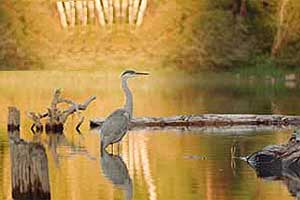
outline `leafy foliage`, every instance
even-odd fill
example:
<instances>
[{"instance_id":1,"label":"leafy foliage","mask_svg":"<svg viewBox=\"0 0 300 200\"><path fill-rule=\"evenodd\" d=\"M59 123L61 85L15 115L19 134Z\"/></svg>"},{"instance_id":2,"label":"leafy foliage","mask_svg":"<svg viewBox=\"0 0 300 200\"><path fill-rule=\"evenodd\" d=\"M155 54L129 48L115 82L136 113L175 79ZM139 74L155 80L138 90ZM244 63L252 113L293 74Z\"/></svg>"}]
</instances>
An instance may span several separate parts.
<instances>
[{"instance_id":1,"label":"leafy foliage","mask_svg":"<svg viewBox=\"0 0 300 200\"><path fill-rule=\"evenodd\" d=\"M213 0L162 1L158 0L149 2L144 22L139 29L132 31L126 28L116 26L111 30L104 30L95 25L91 25L64 30L59 26L59 20L55 8L55 1L18 1L4 0L0 7L0 69L35 69L39 68L54 69L69 68L73 69L90 68L95 69L109 67L131 66L135 68L144 67L168 68L176 66L185 70L203 70L230 69L242 66L252 66L256 61L256 57L262 57L270 59L277 66L299 66L300 59L300 1L284 0ZM282 6L285 1L287 6Z\"/></svg>"}]
</instances>

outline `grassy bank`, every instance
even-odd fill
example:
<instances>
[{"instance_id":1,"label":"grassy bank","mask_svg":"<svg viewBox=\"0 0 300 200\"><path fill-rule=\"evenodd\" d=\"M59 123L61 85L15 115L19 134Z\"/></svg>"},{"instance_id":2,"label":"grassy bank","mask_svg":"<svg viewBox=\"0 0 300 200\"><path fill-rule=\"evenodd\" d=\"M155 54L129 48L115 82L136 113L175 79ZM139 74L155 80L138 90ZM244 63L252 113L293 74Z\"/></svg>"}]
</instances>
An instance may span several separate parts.
<instances>
[{"instance_id":1,"label":"grassy bank","mask_svg":"<svg viewBox=\"0 0 300 200\"><path fill-rule=\"evenodd\" d=\"M243 77L248 77L253 76L263 78L268 78L272 77L276 78L285 77L286 75L293 74L299 74L300 72L300 68L296 66L287 66L283 65L280 63L276 62L276 59L272 58L269 56L255 56L247 63L240 64L238 67L232 68L232 69L228 71L233 74L237 74Z\"/></svg>"}]
</instances>

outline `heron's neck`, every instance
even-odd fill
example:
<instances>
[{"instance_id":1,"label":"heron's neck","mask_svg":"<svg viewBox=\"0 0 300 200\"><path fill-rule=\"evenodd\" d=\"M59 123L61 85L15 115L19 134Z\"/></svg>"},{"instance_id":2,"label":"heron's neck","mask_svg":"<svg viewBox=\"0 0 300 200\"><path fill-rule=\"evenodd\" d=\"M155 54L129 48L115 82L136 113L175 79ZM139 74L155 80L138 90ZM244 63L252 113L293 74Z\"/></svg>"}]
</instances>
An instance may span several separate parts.
<instances>
[{"instance_id":1,"label":"heron's neck","mask_svg":"<svg viewBox=\"0 0 300 200\"><path fill-rule=\"evenodd\" d=\"M133 109L133 101L132 94L129 88L128 87L127 80L126 78L124 79L123 77L122 82L122 87L126 97L125 106L124 104L124 109L129 112L130 116L131 117L132 117Z\"/></svg>"}]
</instances>

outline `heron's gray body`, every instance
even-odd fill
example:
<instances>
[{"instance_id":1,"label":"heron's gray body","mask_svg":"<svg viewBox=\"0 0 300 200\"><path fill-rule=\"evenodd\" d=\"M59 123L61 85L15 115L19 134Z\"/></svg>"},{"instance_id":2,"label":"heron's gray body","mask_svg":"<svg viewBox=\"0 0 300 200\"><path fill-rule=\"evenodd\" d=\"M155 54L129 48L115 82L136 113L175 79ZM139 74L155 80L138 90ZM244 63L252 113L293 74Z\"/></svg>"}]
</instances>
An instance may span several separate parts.
<instances>
[{"instance_id":1,"label":"heron's gray body","mask_svg":"<svg viewBox=\"0 0 300 200\"><path fill-rule=\"evenodd\" d=\"M127 81L128 79L137 75L149 75L146 73L139 73L131 70L127 70L122 74L121 78L122 88L125 94L126 99L124 107L116 110L107 117L102 126L100 130L101 132L101 148L106 148L109 144L113 144L119 142L125 135L129 127L129 124L132 117L133 111L133 101L132 94L129 88L128 89Z\"/></svg>"},{"instance_id":2,"label":"heron's gray body","mask_svg":"<svg viewBox=\"0 0 300 200\"><path fill-rule=\"evenodd\" d=\"M101 128L101 138L102 144L104 148L110 144L116 143L120 141L125 135L129 127L130 117L130 113L124 109L118 109L111 114L110 114L104 122Z\"/></svg>"}]
</instances>

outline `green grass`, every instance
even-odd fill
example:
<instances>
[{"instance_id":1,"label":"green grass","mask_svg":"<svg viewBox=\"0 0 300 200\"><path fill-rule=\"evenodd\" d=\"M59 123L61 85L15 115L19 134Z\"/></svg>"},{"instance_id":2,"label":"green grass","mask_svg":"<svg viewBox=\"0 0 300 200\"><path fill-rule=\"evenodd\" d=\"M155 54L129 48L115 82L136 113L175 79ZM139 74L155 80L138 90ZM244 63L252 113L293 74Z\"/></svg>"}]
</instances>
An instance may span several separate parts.
<instances>
[{"instance_id":1,"label":"green grass","mask_svg":"<svg viewBox=\"0 0 300 200\"><path fill-rule=\"evenodd\" d=\"M269 56L267 55L260 55L254 57L247 63L241 64L241 66L233 69L230 72L234 74L238 74L243 77L248 77L253 76L262 78L271 77L278 78L283 77L287 74L292 73L299 73L300 69L295 67L288 67L279 65L276 61Z\"/></svg>"}]
</instances>

